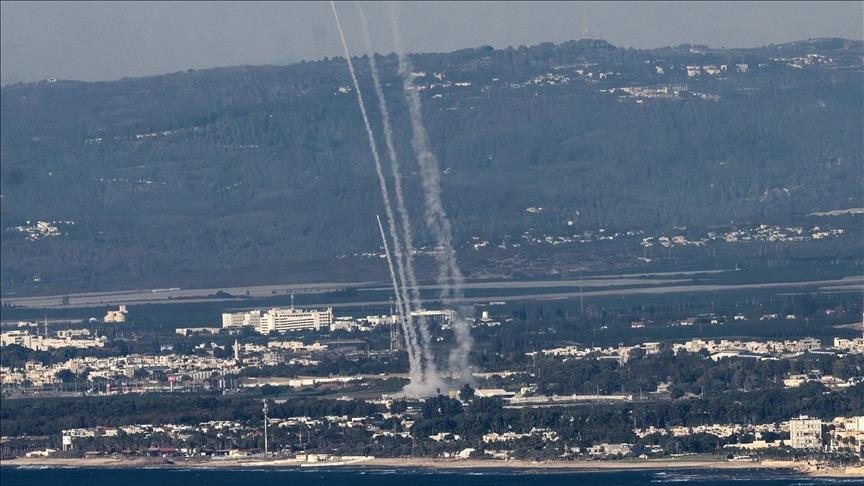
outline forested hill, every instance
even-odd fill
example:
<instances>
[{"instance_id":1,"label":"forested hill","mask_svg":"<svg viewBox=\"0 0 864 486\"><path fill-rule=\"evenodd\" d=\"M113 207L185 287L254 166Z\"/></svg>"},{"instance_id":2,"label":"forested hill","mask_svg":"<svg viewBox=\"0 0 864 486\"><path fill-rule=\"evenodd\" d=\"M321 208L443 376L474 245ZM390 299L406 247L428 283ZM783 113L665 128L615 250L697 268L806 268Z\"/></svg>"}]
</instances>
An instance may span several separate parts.
<instances>
[{"instance_id":1,"label":"forested hill","mask_svg":"<svg viewBox=\"0 0 864 486\"><path fill-rule=\"evenodd\" d=\"M840 39L819 39L752 49L716 49L693 45L647 50L623 49L595 39L497 50L490 47L413 56L416 78L434 151L440 157L445 204L461 246L475 236L492 240L533 229L640 229L786 220L815 211L862 206L862 43ZM4 290L25 290L34 278L79 288L112 285L128 287L192 275L223 281L273 280L304 262L325 267L339 257L379 247L375 215L383 210L369 149L344 58L281 66L236 67L174 73L161 76L92 83L53 80L2 87L2 269ZM379 57L418 233L418 245L430 243L422 228L422 201L395 56ZM367 63L359 58L357 64L375 126L380 127ZM28 223L50 222L60 236L21 232Z\"/></svg>"}]
</instances>

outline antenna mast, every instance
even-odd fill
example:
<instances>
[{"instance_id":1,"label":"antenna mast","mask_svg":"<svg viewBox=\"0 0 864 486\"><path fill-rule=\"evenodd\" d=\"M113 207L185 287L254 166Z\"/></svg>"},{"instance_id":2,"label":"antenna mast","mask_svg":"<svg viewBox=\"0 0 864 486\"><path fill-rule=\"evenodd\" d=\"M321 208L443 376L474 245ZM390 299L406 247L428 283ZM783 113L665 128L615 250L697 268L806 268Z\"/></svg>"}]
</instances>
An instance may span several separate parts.
<instances>
[{"instance_id":1,"label":"antenna mast","mask_svg":"<svg viewBox=\"0 0 864 486\"><path fill-rule=\"evenodd\" d=\"M376 218L381 236L386 258L387 258L391 276L394 292L398 301L399 295L398 283L395 274L393 271L393 265L380 216L376 214ZM397 351L402 349L402 339L400 326L402 322L390 322L390 351ZM399 306L400 321L406 317L402 316L401 305ZM391 319L392 317L392 306L391 308Z\"/></svg>"},{"instance_id":2,"label":"antenna mast","mask_svg":"<svg viewBox=\"0 0 864 486\"><path fill-rule=\"evenodd\" d=\"M263 404L264 424L264 451L265 457L268 456L268 434L267 430L268 424L268 418L267 414L268 412L268 408L266 399L262 399Z\"/></svg>"}]
</instances>

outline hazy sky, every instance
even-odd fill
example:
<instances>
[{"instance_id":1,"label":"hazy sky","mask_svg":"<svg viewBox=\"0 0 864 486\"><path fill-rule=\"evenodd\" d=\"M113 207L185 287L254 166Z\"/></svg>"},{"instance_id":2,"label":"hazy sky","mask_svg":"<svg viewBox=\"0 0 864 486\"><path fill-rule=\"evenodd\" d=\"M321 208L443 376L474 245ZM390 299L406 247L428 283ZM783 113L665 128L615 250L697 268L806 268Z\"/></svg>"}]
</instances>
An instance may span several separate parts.
<instances>
[{"instance_id":1,"label":"hazy sky","mask_svg":"<svg viewBox=\"0 0 864 486\"><path fill-rule=\"evenodd\" d=\"M1 1L0 6L0 75L3 83L49 78L99 80L179 71L187 69L248 64L281 64L342 54L329 5L325 2L31 2ZM751 47L816 37L864 38L864 2L450 2L400 3L397 8L406 48L411 51L446 51L489 44L499 48L586 37L603 38L618 46L647 47L697 43L718 47ZM389 22L384 4L364 1L376 51L392 52ZM354 52L362 49L354 2L341 2L337 5Z\"/></svg>"}]
</instances>

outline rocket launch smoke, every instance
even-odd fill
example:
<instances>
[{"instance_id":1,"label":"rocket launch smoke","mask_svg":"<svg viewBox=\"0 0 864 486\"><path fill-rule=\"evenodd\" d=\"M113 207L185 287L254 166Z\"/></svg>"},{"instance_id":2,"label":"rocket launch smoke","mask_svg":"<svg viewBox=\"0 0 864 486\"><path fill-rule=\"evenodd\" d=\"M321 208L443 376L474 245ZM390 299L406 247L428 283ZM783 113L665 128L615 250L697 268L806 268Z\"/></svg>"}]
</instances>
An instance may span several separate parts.
<instances>
[{"instance_id":1,"label":"rocket launch smoke","mask_svg":"<svg viewBox=\"0 0 864 486\"><path fill-rule=\"evenodd\" d=\"M444 302L459 302L464 295L464 278L458 266L453 245L452 228L441 199L440 169L437 157L430 151L428 135L422 119L422 108L418 91L413 87L412 64L407 54L403 48L395 5L391 1L389 11L394 43L397 51L399 70L403 80L403 89L406 95L412 133L412 145L420 167L426 203L425 219L437 241L439 250L436 254L439 266L438 281L441 286L441 297ZM453 324L457 346L450 352L449 367L452 374L460 375L468 369L468 356L473 343L470 333L470 326L466 318L464 309L457 308L457 314Z\"/></svg>"},{"instance_id":2,"label":"rocket launch smoke","mask_svg":"<svg viewBox=\"0 0 864 486\"><path fill-rule=\"evenodd\" d=\"M400 166L395 147L387 103L383 90L377 65L371 43L365 14L359 3L355 2L356 9L360 22L370 66L370 70L382 120L384 136L393 179L393 185L396 198L396 208L399 215L403 233L405 248L404 268L400 268L402 282L407 282L407 288L410 293L408 301L413 309L419 309L422 304L419 293L419 288L413 263L414 248L413 243L413 232L402 189ZM427 388L438 387L439 383L434 360L430 347L431 339L425 319L421 318L418 325L424 345L421 350L426 364L424 368L424 381Z\"/></svg>"},{"instance_id":3,"label":"rocket launch smoke","mask_svg":"<svg viewBox=\"0 0 864 486\"><path fill-rule=\"evenodd\" d=\"M361 24L369 60L371 74L381 116L385 141L396 197L396 206L404 238L401 242L377 145L361 90L335 4L332 0L330 4L346 57L374 161L385 210L393 251L391 255L380 218L378 222L404 332L410 367L410 383L404 390L408 396L424 396L433 394L442 387L431 349L432 338L426 321L422 317L415 322L411 315L412 309L420 309L421 302L413 260L413 232L401 185L401 175L386 101L370 40L365 16L359 4L355 4ZM395 9L390 5L390 14L394 43L397 47L399 72L402 77L411 125L412 145L419 164L425 203L425 220L437 242L438 281L441 285L441 301L456 303L463 297L464 279L455 258L451 225L442 204L438 161L429 148L428 136L423 122L419 95L412 88L411 63L402 48ZM468 368L468 355L472 342L465 310L459 308L453 324L457 345L449 355L449 372L460 377Z\"/></svg>"},{"instance_id":4,"label":"rocket launch smoke","mask_svg":"<svg viewBox=\"0 0 864 486\"><path fill-rule=\"evenodd\" d=\"M431 350L431 336L425 321L421 319L415 323L411 315L412 300L419 304L419 296L411 262L411 254L404 255L398 234L385 178L383 172L381 160L362 94L335 4L332 0L330 3L347 61L374 161L394 250L393 255L399 275L398 279L391 273L394 289L398 295L397 304L401 302L401 316L410 366L409 376L411 380L405 391L406 395L419 396L434 394L441 387ZM410 270L412 295L413 299L409 297L406 288L406 267ZM407 217L403 200L400 206L403 212L403 222ZM388 134L389 146L392 147L392 131ZM399 162L391 156L392 166ZM385 239L385 252L390 256ZM399 168L394 168L396 175ZM417 336L417 328L421 333ZM374 76L377 78L377 69ZM391 155L396 154L394 149Z\"/></svg>"},{"instance_id":5,"label":"rocket launch smoke","mask_svg":"<svg viewBox=\"0 0 864 486\"><path fill-rule=\"evenodd\" d=\"M402 259L401 245L395 227L395 222L385 178L373 131L370 123L362 93L354 67L334 1L331 0L330 4L345 54L367 135L368 141L373 157L388 224L393 242L395 260L399 263ZM397 295L397 304L402 321L410 367L409 375L412 382L423 380L422 364L420 360L420 355L417 351L419 347L410 314L410 308L406 307L407 301L404 297L404 280L400 284L394 277L393 281L394 289Z\"/></svg>"}]
</instances>

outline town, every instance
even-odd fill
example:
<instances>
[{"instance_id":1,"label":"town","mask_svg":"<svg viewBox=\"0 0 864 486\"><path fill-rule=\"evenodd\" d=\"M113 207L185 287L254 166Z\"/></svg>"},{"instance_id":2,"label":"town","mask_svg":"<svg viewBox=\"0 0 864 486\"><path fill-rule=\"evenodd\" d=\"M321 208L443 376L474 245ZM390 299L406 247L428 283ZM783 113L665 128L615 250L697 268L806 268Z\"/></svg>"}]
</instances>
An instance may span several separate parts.
<instances>
[{"instance_id":1,"label":"town","mask_svg":"<svg viewBox=\"0 0 864 486\"><path fill-rule=\"evenodd\" d=\"M856 415L811 418L797 409L797 397L820 393L844 402L864 388L864 336L835 337L827 342L810 336L783 340L722 338L640 342L626 345L569 345L496 355L494 364L472 370L470 384L456 382L436 397L418 400L401 396L400 389L409 381L399 342L387 341L399 323L398 315L341 316L331 307L276 307L221 313L221 326L176 328L155 353L106 353L116 339L109 337L135 320L134 312L124 305L81 327L49 331L48 322L19 322L0 335L3 347L2 392L5 397L46 396L59 401L85 397L134 403L151 395L191 401L192 410L201 406L195 395L215 396L229 405L225 412L198 410L179 422L115 422L98 412L76 427L29 439L13 432L4 437L2 450L6 455L88 457L116 454L129 457L195 460L279 460L299 466L353 464L401 453L455 460L483 457L493 460L523 460L554 457L560 460L650 459L677 454L721 454L735 461L778 460L807 457L836 464L854 463L864 452L864 417ZM668 320L670 326L717 328L738 323L793 322L802 317L778 312L747 316L739 310L726 315L714 313ZM747 417L713 409L707 402L746 399L766 386L778 390L785 405L775 410L750 410ZM506 312L506 301L475 305L474 333L494 335L522 325ZM414 310L413 317L427 319L439 337L452 332L453 309ZM624 413L627 418L614 430L574 429L571 424L611 413ZM701 416L675 418L677 404L693 402L707 408ZM563 417L553 423L520 415L528 410L544 415L558 409ZM45 360L45 353L79 349L78 356ZM643 331L647 319L624 322L624 328ZM358 439L348 443L332 436L333 429ZM826 306L821 315L831 319L837 306ZM338 412L295 414L320 407ZM252 413L264 401L267 416ZM729 381L716 380L728 372L736 376Z\"/></svg>"}]
</instances>

